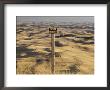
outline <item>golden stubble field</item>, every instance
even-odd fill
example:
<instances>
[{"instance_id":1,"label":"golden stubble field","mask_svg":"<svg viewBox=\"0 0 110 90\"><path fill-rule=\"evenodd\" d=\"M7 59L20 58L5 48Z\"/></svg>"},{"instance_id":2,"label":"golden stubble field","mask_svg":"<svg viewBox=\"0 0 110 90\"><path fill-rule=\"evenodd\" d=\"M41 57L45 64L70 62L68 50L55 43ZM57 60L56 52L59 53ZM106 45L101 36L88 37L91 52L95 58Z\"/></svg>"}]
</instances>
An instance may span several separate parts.
<instances>
[{"instance_id":1,"label":"golden stubble field","mask_svg":"<svg viewBox=\"0 0 110 90\"><path fill-rule=\"evenodd\" d=\"M56 34L55 43L55 74L94 74L94 33L92 32L86 32L85 30L75 29L61 28L59 26L58 30L58 33ZM16 48L16 74L51 74L50 62L51 60L51 40L48 28L40 28L36 26L37 27L28 28L30 27L22 27L18 26L17 29Z\"/></svg>"}]
</instances>

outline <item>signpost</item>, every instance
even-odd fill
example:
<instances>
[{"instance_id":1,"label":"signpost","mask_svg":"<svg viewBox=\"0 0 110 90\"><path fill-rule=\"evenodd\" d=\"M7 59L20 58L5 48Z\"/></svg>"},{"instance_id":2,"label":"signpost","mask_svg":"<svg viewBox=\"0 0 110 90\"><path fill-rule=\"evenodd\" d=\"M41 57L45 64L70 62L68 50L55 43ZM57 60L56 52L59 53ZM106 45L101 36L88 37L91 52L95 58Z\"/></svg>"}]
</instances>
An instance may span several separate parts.
<instances>
[{"instance_id":1,"label":"signpost","mask_svg":"<svg viewBox=\"0 0 110 90\"><path fill-rule=\"evenodd\" d=\"M57 28L51 27L50 29L49 27L49 32L51 35L51 73L54 74L55 72L55 50L54 52L55 48L54 50L55 46L55 40L54 42L55 38L55 33L57 33Z\"/></svg>"}]
</instances>

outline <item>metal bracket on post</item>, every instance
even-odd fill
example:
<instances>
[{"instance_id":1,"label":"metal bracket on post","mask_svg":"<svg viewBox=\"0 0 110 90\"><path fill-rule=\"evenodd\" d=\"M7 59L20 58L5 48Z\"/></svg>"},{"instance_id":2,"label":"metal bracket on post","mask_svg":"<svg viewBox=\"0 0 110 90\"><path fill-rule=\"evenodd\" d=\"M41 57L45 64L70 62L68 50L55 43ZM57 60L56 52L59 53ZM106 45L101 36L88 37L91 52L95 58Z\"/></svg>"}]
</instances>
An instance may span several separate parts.
<instances>
[{"instance_id":1,"label":"metal bracket on post","mask_svg":"<svg viewBox=\"0 0 110 90\"><path fill-rule=\"evenodd\" d=\"M57 28L55 29L54 27L50 27L52 28L49 28L49 32L51 35L51 73L54 74L55 74L55 40L54 42L55 38L55 33L57 33Z\"/></svg>"}]
</instances>

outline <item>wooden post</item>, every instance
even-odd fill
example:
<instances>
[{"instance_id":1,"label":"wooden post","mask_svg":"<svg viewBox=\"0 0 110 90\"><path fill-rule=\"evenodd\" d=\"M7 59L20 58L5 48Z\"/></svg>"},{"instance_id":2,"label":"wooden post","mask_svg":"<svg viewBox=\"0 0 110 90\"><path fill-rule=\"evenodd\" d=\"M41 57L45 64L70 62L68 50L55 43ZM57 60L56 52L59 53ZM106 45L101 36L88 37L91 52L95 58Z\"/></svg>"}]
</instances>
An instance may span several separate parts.
<instances>
[{"instance_id":1,"label":"wooden post","mask_svg":"<svg viewBox=\"0 0 110 90\"><path fill-rule=\"evenodd\" d=\"M54 74L55 74L55 40L54 42L55 38L55 33L57 33L57 27L56 29L52 28L49 28L49 32L51 35L51 73Z\"/></svg>"},{"instance_id":2,"label":"wooden post","mask_svg":"<svg viewBox=\"0 0 110 90\"><path fill-rule=\"evenodd\" d=\"M54 48L55 44L54 39L54 34L51 34L51 53L52 57L50 58L52 58L51 63L51 71L53 75L55 72L55 60L54 62L55 56Z\"/></svg>"}]
</instances>

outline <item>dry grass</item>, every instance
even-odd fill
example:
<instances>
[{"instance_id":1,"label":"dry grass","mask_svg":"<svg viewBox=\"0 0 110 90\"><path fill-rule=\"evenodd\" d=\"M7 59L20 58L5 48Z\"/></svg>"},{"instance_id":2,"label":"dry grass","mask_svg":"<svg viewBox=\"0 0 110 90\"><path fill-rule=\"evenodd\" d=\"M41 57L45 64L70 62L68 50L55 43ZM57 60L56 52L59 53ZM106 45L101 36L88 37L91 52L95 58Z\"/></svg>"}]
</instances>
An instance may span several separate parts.
<instances>
[{"instance_id":1,"label":"dry grass","mask_svg":"<svg viewBox=\"0 0 110 90\"><path fill-rule=\"evenodd\" d=\"M48 36L48 32L47 30L40 33L41 32L36 30L36 29L32 31L36 33L29 37L28 36L29 31L25 31L18 33L17 34L17 46L23 45L27 46L25 48L29 50L28 53L31 54L35 53L35 55L29 55L24 51L27 55L26 57L25 54L21 57L17 57L16 66L16 73L19 74L51 74L50 63L51 58L50 57L51 48L49 47L51 46L50 37ZM60 38L55 38L56 42L58 42L55 48L56 55L55 60L55 70L56 74L66 74L64 73L73 74L94 74L94 44L87 44L77 43L72 39L74 38L68 37L62 37ZM93 36L93 34L87 34L86 36L91 35L89 36ZM81 40L80 38L75 40L77 40L77 41ZM84 42L84 39L82 39L82 42ZM23 54L19 53L19 56ZM63 31L66 33L66 30ZM77 36L80 34L76 34ZM81 36L83 34L79 35ZM27 39L30 38L32 39ZM63 30L62 28L61 30ZM84 33L83 35L84 37ZM60 43L60 47L59 45ZM66 69L66 73L65 71ZM60 28L59 29L60 31Z\"/></svg>"}]
</instances>

